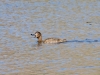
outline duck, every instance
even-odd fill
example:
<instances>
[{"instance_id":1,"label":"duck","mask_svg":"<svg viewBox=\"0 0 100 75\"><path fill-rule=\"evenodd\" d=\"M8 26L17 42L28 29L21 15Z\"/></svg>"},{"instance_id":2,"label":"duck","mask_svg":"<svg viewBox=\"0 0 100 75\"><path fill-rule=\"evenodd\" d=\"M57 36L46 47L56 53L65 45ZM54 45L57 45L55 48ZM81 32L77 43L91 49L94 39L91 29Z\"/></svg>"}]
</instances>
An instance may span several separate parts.
<instances>
[{"instance_id":1,"label":"duck","mask_svg":"<svg viewBox=\"0 0 100 75\"><path fill-rule=\"evenodd\" d=\"M66 39L53 38L48 38L44 40L42 40L42 36L41 32L37 31L36 30L35 34L30 34L39 40L38 41L38 42L49 43L47 44L52 43L61 43L66 42Z\"/></svg>"}]
</instances>

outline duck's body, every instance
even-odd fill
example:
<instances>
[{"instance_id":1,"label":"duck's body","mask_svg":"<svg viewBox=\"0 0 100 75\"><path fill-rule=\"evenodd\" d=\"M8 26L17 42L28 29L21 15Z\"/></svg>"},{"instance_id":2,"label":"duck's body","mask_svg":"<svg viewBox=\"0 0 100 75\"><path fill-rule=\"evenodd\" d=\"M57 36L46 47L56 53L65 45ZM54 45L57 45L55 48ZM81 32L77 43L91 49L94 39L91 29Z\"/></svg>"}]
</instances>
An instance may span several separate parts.
<instances>
[{"instance_id":1,"label":"duck's body","mask_svg":"<svg viewBox=\"0 0 100 75\"><path fill-rule=\"evenodd\" d=\"M59 43L67 41L65 40L67 39L63 39L53 38L48 38L46 39L42 42L47 43Z\"/></svg>"},{"instance_id":2,"label":"duck's body","mask_svg":"<svg viewBox=\"0 0 100 75\"><path fill-rule=\"evenodd\" d=\"M59 43L66 42L66 39L62 39L54 38L48 38L44 40L42 40L42 34L41 33L37 31L35 34L30 34L33 36L34 35L38 40L38 42L49 43Z\"/></svg>"}]
</instances>

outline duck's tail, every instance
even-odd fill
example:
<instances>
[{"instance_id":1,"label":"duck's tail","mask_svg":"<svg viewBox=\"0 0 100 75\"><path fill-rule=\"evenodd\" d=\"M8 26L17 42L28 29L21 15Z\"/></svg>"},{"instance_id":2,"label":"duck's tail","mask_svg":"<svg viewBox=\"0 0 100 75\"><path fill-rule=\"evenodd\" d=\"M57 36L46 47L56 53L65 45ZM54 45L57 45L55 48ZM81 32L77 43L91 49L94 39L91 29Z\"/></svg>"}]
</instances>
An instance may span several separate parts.
<instances>
[{"instance_id":1,"label":"duck's tail","mask_svg":"<svg viewBox=\"0 0 100 75\"><path fill-rule=\"evenodd\" d=\"M63 39L63 42L67 42L67 40L65 39Z\"/></svg>"}]
</instances>

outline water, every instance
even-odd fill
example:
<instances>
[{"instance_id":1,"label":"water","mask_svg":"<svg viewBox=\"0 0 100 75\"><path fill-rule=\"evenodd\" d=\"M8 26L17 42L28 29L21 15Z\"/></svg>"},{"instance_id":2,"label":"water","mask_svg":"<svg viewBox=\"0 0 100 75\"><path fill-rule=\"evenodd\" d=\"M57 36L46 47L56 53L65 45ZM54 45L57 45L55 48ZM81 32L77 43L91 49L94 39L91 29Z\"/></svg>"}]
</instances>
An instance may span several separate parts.
<instances>
[{"instance_id":1,"label":"water","mask_svg":"<svg viewBox=\"0 0 100 75\"><path fill-rule=\"evenodd\" d=\"M30 0L26 1L26 0L21 1L4 0L0 1L0 75L13 75L17 74L24 75L100 75L100 9L100 0L84 1L76 0L78 1L70 0L42 0L44 1L36 0ZM58 44L43 44L39 46L37 42L37 39L32 37L33 36L29 35L37 31L41 31L44 40L45 39L51 37L55 37L65 39L67 39L67 42Z\"/></svg>"}]
</instances>

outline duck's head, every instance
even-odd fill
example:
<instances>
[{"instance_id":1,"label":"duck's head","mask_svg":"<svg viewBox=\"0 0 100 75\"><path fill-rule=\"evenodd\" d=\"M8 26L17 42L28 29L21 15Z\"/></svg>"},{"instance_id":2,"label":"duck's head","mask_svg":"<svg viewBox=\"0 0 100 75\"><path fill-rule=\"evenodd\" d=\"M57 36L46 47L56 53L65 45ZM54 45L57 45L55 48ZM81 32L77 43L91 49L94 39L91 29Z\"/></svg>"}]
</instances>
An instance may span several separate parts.
<instances>
[{"instance_id":1,"label":"duck's head","mask_svg":"<svg viewBox=\"0 0 100 75\"><path fill-rule=\"evenodd\" d=\"M31 35L36 37L34 38L40 38L42 36L40 32L38 31L36 32L34 33L36 34L31 34Z\"/></svg>"}]
</instances>

